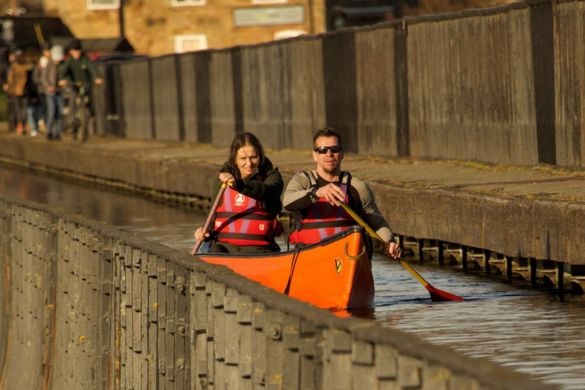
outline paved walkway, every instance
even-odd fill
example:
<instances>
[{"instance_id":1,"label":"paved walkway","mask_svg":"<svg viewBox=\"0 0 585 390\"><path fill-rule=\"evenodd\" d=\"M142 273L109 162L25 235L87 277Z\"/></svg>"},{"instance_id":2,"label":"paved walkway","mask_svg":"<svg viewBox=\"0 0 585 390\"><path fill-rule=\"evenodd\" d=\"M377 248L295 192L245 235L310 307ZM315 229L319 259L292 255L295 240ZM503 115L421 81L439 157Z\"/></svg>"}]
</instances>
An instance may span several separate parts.
<instances>
[{"instance_id":1,"label":"paved walkway","mask_svg":"<svg viewBox=\"0 0 585 390\"><path fill-rule=\"evenodd\" d=\"M585 203L585 171L567 169L545 166L525 167L496 165L465 161L454 161L389 159L351 154L346 154L343 164L343 168L351 171L353 175L372 182L403 188L444 190L519 198L570 202L575 203ZM175 163L220 166L225 160L228 152L227 148L218 148L210 145L140 140L130 140L114 138L93 138L86 144L81 144L66 137L62 142L48 141L41 136L33 137L20 137L8 132L0 125L0 139L5 146L31 144L35 150L43 149L43 154L67 154L73 151L87 155L123 157L146 163L156 161L161 164ZM267 149L266 153L287 179L297 171L314 167L310 150L275 150ZM7 153L0 151L2 155Z\"/></svg>"}]
</instances>

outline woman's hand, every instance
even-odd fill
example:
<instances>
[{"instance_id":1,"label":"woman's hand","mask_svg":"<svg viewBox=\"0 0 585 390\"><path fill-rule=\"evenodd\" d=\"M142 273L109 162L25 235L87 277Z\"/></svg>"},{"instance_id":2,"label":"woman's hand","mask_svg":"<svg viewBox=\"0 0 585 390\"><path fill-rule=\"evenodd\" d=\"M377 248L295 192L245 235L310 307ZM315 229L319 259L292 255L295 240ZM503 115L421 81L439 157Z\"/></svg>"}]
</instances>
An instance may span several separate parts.
<instances>
[{"instance_id":1,"label":"woman's hand","mask_svg":"<svg viewBox=\"0 0 585 390\"><path fill-rule=\"evenodd\" d=\"M231 173L225 172L220 172L218 176L219 180L223 183L227 183L228 186L233 187L234 183L235 185L235 178Z\"/></svg>"},{"instance_id":2,"label":"woman's hand","mask_svg":"<svg viewBox=\"0 0 585 390\"><path fill-rule=\"evenodd\" d=\"M194 233L194 237L197 242L201 241L208 237L209 237L209 233L204 231L203 227L200 227L196 229Z\"/></svg>"}]
</instances>

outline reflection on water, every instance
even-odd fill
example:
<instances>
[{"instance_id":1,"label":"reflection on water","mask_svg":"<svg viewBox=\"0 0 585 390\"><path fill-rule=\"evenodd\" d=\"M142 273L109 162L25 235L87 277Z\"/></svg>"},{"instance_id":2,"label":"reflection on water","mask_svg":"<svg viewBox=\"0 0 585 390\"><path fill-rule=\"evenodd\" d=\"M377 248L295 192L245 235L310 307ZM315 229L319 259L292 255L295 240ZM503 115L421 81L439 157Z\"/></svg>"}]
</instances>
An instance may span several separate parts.
<instances>
[{"instance_id":1,"label":"reflection on water","mask_svg":"<svg viewBox=\"0 0 585 390\"><path fill-rule=\"evenodd\" d=\"M585 389L585 342L582 335L585 324L585 304L581 301L560 302L546 293L520 289L473 276L434 268L416 267L431 284L438 288L463 296L466 301L432 303L428 291L397 263L382 257L375 257L373 263L376 289L375 306L372 310L350 313L355 316L373 319L383 325L419 335L429 342L450 347L468 356L488 358L501 365L531 374L543 381L559 385L564 389ZM184 251L189 251L193 244L192 234L194 227L203 224L206 216L194 211L177 209L124 195L82 187L22 172L0 168L0 194L57 206L70 213L75 213L106 222L141 236Z\"/></svg>"},{"instance_id":2,"label":"reflection on water","mask_svg":"<svg viewBox=\"0 0 585 390\"><path fill-rule=\"evenodd\" d=\"M377 321L384 325L419 335L431 343L448 346L468 356L487 358L501 365L531 374L545 382L561 385L565 389L585 389L585 340L582 335L585 324L585 306L581 300L562 302L547 293L530 290L521 290L505 284L497 283L471 275L464 275L434 268L416 267L433 286L464 296L465 301L431 303L425 288L413 279L397 264L378 257L374 263L376 289L375 316Z\"/></svg>"},{"instance_id":3,"label":"reflection on water","mask_svg":"<svg viewBox=\"0 0 585 390\"><path fill-rule=\"evenodd\" d=\"M63 181L15 170L8 170L0 167L0 193L11 197L29 200L44 204L56 206L69 213L78 214L92 219L99 220L126 230L132 230L148 238L166 243L166 245L183 248L188 245L188 241L192 241L192 232L205 218L201 213L192 210L178 209L165 205L123 194L76 185Z\"/></svg>"}]
</instances>

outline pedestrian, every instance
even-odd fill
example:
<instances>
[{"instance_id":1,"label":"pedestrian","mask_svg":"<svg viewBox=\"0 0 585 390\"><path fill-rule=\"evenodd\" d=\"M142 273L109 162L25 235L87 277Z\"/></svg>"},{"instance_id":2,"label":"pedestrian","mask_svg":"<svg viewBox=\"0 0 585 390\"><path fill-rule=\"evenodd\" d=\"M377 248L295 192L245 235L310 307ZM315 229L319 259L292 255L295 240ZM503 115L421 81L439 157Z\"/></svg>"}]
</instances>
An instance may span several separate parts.
<instances>
[{"instance_id":1,"label":"pedestrian","mask_svg":"<svg viewBox=\"0 0 585 390\"><path fill-rule=\"evenodd\" d=\"M27 82L27 68L22 50L17 50L9 53L9 66L6 77L6 81L2 89L7 93L9 101L9 126L11 131L15 131L19 135L23 135L26 129L27 117L27 98L25 94L25 90Z\"/></svg>"},{"instance_id":2,"label":"pedestrian","mask_svg":"<svg viewBox=\"0 0 585 390\"><path fill-rule=\"evenodd\" d=\"M58 66L63 57L62 50L59 46L44 45L42 48L42 53L35 71L35 77L40 92L44 97L45 104L44 119L47 131L46 136L48 140L61 140L62 122L63 98L57 83L58 76L57 71Z\"/></svg>"},{"instance_id":3,"label":"pedestrian","mask_svg":"<svg viewBox=\"0 0 585 390\"><path fill-rule=\"evenodd\" d=\"M85 54L82 50L82 46L80 40L74 40L68 46L68 52L69 56L58 69L59 75L59 86L63 88L67 87L70 88L72 93L70 99L70 114L73 119L73 137L77 138L79 128L83 126L81 142L86 142L89 134L90 121L94 118L94 108L92 96L93 85L101 85L103 81L95 65ZM83 124L75 120L78 114L76 110L83 109L75 103L78 102L78 98L82 100L87 107L87 113L89 117L83 119Z\"/></svg>"},{"instance_id":4,"label":"pedestrian","mask_svg":"<svg viewBox=\"0 0 585 390\"><path fill-rule=\"evenodd\" d=\"M35 77L35 72L37 66L33 60L30 64L27 64L27 79L25 87L25 93L27 104L26 111L27 117L28 133L33 137L38 135L39 131L39 125L43 115L43 110L41 97Z\"/></svg>"},{"instance_id":5,"label":"pedestrian","mask_svg":"<svg viewBox=\"0 0 585 390\"><path fill-rule=\"evenodd\" d=\"M366 221L388 245L388 255L396 259L400 257L401 251L387 222L380 212L375 202L374 195L367 183L352 176L349 172L341 170L341 163L344 157L343 147L341 137L335 130L329 127L319 128L313 138L313 156L316 166L315 170L298 172L290 181L285 191L283 202L285 210L293 213L293 230L289 237L289 242L296 245L307 245L319 242L328 237L346 230L356 223L338 203L345 203Z\"/></svg>"},{"instance_id":6,"label":"pedestrian","mask_svg":"<svg viewBox=\"0 0 585 390\"><path fill-rule=\"evenodd\" d=\"M279 252L280 248L274 238L282 233L282 227L276 218L282 208L281 196L284 185L282 177L279 171L266 156L263 148L257 137L253 133L245 132L235 136L231 145L229 158L219 171L218 178L220 183L228 183L215 213L213 228L211 232L207 232L201 227L195 231L194 236L197 242L205 239L210 245L208 252L217 253L264 253Z\"/></svg>"},{"instance_id":7,"label":"pedestrian","mask_svg":"<svg viewBox=\"0 0 585 390\"><path fill-rule=\"evenodd\" d=\"M3 89L7 81L8 70L9 70L11 64L9 60L11 51L8 47L3 47L5 48L0 48L0 84ZM10 101L6 95L5 103L4 107L8 116L7 119L10 120L9 114L11 111ZM9 131L15 131L11 124L9 121Z\"/></svg>"}]
</instances>

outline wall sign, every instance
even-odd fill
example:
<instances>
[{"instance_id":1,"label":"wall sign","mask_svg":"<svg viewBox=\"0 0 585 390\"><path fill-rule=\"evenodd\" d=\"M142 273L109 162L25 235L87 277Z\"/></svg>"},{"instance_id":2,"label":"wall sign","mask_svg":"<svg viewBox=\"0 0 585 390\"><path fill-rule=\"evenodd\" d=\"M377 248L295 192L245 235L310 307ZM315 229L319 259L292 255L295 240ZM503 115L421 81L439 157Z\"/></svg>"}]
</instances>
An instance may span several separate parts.
<instances>
[{"instance_id":1,"label":"wall sign","mask_svg":"<svg viewBox=\"0 0 585 390\"><path fill-rule=\"evenodd\" d=\"M304 24L304 7L300 5L294 5L296 6L272 7L239 8L234 10L234 25L238 27L254 26L273 25L298 24Z\"/></svg>"}]
</instances>

